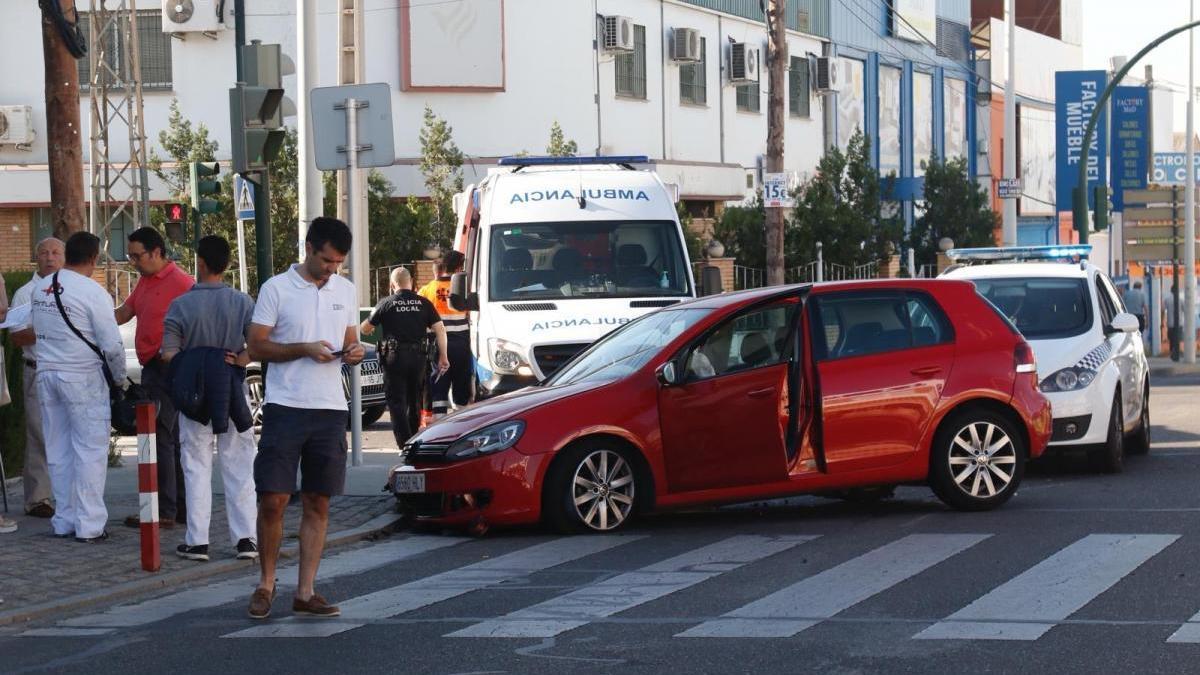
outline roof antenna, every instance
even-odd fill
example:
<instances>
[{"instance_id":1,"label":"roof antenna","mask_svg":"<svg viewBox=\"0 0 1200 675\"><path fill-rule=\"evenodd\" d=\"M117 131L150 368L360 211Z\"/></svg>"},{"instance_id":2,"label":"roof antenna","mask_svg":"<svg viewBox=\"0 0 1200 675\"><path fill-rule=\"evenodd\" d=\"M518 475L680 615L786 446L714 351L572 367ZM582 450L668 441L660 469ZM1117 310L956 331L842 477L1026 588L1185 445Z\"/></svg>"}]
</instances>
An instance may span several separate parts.
<instances>
[{"instance_id":1,"label":"roof antenna","mask_svg":"<svg viewBox=\"0 0 1200 675\"><path fill-rule=\"evenodd\" d=\"M583 189L581 171L577 165L577 172L579 196L578 201L580 209L585 209L587 204Z\"/></svg>"}]
</instances>

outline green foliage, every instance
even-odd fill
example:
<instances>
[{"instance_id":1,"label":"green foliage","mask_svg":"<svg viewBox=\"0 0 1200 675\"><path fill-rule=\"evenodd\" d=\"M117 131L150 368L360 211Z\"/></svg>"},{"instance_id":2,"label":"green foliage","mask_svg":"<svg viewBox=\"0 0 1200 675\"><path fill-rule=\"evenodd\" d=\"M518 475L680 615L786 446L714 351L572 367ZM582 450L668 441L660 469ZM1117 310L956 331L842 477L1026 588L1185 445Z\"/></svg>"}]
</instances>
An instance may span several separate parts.
<instances>
[{"instance_id":1,"label":"green foliage","mask_svg":"<svg viewBox=\"0 0 1200 675\"><path fill-rule=\"evenodd\" d=\"M452 127L434 113L428 105L424 111L424 122L419 134L421 153L419 168L432 203L440 241L448 241L453 234L452 198L454 194L462 191L464 186L461 168L465 157L454 142L452 136Z\"/></svg>"},{"instance_id":2,"label":"green foliage","mask_svg":"<svg viewBox=\"0 0 1200 675\"><path fill-rule=\"evenodd\" d=\"M577 143L573 140L565 140L563 132L557 120L553 122L550 132L550 140L546 150L547 155L557 157L572 157L576 155L578 151Z\"/></svg>"},{"instance_id":3,"label":"green foliage","mask_svg":"<svg viewBox=\"0 0 1200 675\"><path fill-rule=\"evenodd\" d=\"M942 160L934 156L929 162L925 174L924 195L926 210L917 220L909 234L907 245L915 249L915 257L918 265L936 262L939 240L944 237L952 238L956 247L994 246L993 231L998 221L998 215L991 210L987 193L969 177L966 158Z\"/></svg>"},{"instance_id":4,"label":"green foliage","mask_svg":"<svg viewBox=\"0 0 1200 675\"><path fill-rule=\"evenodd\" d=\"M856 131L844 153L836 147L828 151L819 162L815 175L799 188L791 225L785 235L785 248L791 265L816 259L816 242L822 243L824 261L831 263L853 266L880 260L889 254L889 246L900 239L902 225L897 219L881 217L881 182L877 172L870 164L870 143L861 132Z\"/></svg>"},{"instance_id":5,"label":"green foliage","mask_svg":"<svg viewBox=\"0 0 1200 675\"><path fill-rule=\"evenodd\" d=\"M8 477L19 475L23 466L23 459L25 443L25 414L23 392L23 378L24 370L20 352L11 342L9 331L5 331L0 342L0 349L3 353L3 374L6 378L12 401L10 405L0 406L0 454ZM5 287L10 301L13 294L31 279L33 273L26 271L3 272Z\"/></svg>"},{"instance_id":6,"label":"green foliage","mask_svg":"<svg viewBox=\"0 0 1200 675\"><path fill-rule=\"evenodd\" d=\"M703 256L704 241L701 236L692 229L692 224L693 218L681 201L677 205L677 214L680 221L689 260L689 261L694 262L701 260Z\"/></svg>"},{"instance_id":7,"label":"green foliage","mask_svg":"<svg viewBox=\"0 0 1200 675\"><path fill-rule=\"evenodd\" d=\"M369 235L371 263L375 268L408 263L421 258L426 244L439 239L434 226L434 207L432 203L415 199L401 200L393 198L394 186L380 171L372 170L368 176ZM324 178L325 202L325 213L334 213L336 209L336 181L334 173L327 173Z\"/></svg>"},{"instance_id":8,"label":"green foliage","mask_svg":"<svg viewBox=\"0 0 1200 675\"><path fill-rule=\"evenodd\" d=\"M765 209L760 198L756 197L753 203L747 206L736 206L726 207L720 218L714 223L713 237L725 246L725 256L735 258L737 265L761 269L765 268L766 261L765 244Z\"/></svg>"}]
</instances>

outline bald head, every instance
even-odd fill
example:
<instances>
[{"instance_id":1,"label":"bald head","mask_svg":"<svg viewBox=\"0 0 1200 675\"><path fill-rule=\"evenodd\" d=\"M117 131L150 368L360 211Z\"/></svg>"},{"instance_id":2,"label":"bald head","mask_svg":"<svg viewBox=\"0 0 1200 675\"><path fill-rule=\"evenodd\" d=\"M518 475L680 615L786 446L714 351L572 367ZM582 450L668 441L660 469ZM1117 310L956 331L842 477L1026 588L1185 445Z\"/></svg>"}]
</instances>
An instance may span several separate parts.
<instances>
[{"instance_id":1,"label":"bald head","mask_svg":"<svg viewBox=\"0 0 1200 675\"><path fill-rule=\"evenodd\" d=\"M393 293L403 290L412 290L412 280L411 273L404 267L398 267L391 272L390 279L390 288Z\"/></svg>"},{"instance_id":2,"label":"bald head","mask_svg":"<svg viewBox=\"0 0 1200 675\"><path fill-rule=\"evenodd\" d=\"M65 243L56 238L50 237L38 242L35 250L38 267L38 276L47 277L61 269L65 262Z\"/></svg>"}]
</instances>

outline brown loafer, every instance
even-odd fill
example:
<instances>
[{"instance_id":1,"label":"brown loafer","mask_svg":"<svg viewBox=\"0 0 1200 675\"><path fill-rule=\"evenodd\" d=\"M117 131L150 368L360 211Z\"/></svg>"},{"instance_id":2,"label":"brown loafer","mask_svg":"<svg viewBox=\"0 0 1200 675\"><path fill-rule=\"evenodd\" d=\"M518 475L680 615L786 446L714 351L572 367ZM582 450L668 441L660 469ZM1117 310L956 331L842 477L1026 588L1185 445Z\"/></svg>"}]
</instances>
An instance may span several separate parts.
<instances>
[{"instance_id":1,"label":"brown loafer","mask_svg":"<svg viewBox=\"0 0 1200 675\"><path fill-rule=\"evenodd\" d=\"M275 593L274 589L269 591L262 588L257 588L252 595L248 609L248 616L252 619L260 620L269 617Z\"/></svg>"},{"instance_id":2,"label":"brown loafer","mask_svg":"<svg viewBox=\"0 0 1200 675\"><path fill-rule=\"evenodd\" d=\"M50 518L54 516L55 512L54 507L47 503L43 502L37 504L26 511L26 514L32 517L41 518Z\"/></svg>"},{"instance_id":3,"label":"brown loafer","mask_svg":"<svg viewBox=\"0 0 1200 675\"><path fill-rule=\"evenodd\" d=\"M330 604L319 594L315 593L307 600L302 600L298 598L294 598L293 603L293 613L310 616L324 618L328 618L340 616L340 609L335 605Z\"/></svg>"}]
</instances>

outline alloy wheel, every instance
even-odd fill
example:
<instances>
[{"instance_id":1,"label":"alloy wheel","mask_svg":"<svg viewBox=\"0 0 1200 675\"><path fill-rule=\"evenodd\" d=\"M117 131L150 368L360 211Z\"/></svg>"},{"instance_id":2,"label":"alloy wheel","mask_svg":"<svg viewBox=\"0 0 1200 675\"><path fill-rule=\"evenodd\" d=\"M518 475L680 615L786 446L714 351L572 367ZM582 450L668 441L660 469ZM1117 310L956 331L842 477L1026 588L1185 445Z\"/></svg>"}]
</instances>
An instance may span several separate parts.
<instances>
[{"instance_id":1,"label":"alloy wheel","mask_svg":"<svg viewBox=\"0 0 1200 675\"><path fill-rule=\"evenodd\" d=\"M575 469L572 481L573 486L572 497L575 510L582 522L589 528L599 531L608 531L616 529L628 518L634 506L636 483L632 465L616 452L604 449L598 449L587 454Z\"/></svg>"},{"instance_id":2,"label":"alloy wheel","mask_svg":"<svg viewBox=\"0 0 1200 675\"><path fill-rule=\"evenodd\" d=\"M249 396L249 402L253 428L257 430L261 428L263 421L263 413L265 394L263 376L259 373L247 374L245 380Z\"/></svg>"},{"instance_id":3,"label":"alloy wheel","mask_svg":"<svg viewBox=\"0 0 1200 675\"><path fill-rule=\"evenodd\" d=\"M1017 460L1017 451L1007 433L997 425L984 421L977 421L969 424L961 429L953 439L948 457L951 475L958 488L971 497L982 499L990 498L1004 491L1012 481Z\"/></svg>"}]
</instances>

